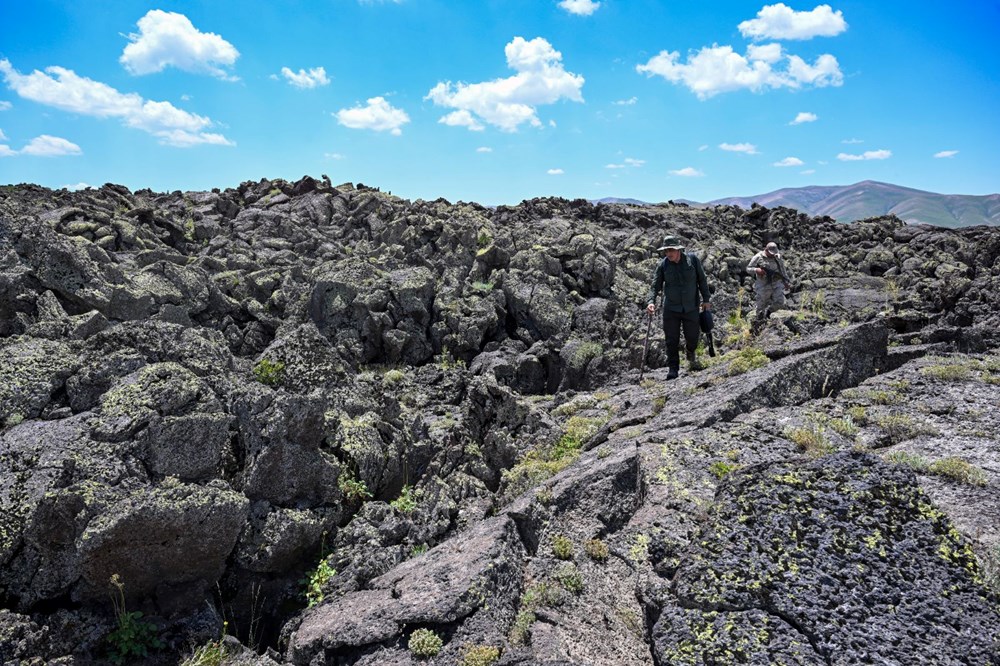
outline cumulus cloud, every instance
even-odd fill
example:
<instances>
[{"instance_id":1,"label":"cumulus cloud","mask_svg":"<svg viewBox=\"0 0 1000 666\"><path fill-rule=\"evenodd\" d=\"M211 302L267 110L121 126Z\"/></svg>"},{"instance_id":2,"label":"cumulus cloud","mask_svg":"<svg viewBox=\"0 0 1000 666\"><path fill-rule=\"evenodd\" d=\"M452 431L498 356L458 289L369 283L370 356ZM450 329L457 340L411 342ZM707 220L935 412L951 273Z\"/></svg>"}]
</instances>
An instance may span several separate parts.
<instances>
[{"instance_id":1,"label":"cumulus cloud","mask_svg":"<svg viewBox=\"0 0 1000 666\"><path fill-rule=\"evenodd\" d=\"M90 184L83 182L78 182L80 183L64 185L62 188L71 191L78 191L91 188L92 187Z\"/></svg>"},{"instance_id":2,"label":"cumulus cloud","mask_svg":"<svg viewBox=\"0 0 1000 666\"><path fill-rule=\"evenodd\" d=\"M395 136L399 136L402 132L401 127L411 121L407 113L402 110L391 106L382 96L367 99L367 106L358 106L348 109L342 109L334 114L340 124L353 129L370 129L376 131L388 131Z\"/></svg>"},{"instance_id":3,"label":"cumulus cloud","mask_svg":"<svg viewBox=\"0 0 1000 666\"><path fill-rule=\"evenodd\" d=\"M329 153L324 153L324 158L328 159L337 160L341 160L345 159L345 155L338 153L331 153L327 152Z\"/></svg>"},{"instance_id":4,"label":"cumulus cloud","mask_svg":"<svg viewBox=\"0 0 1000 666\"><path fill-rule=\"evenodd\" d=\"M790 156L783 159L777 162L773 163L773 166L778 167L790 167L801 166L805 163L799 158Z\"/></svg>"},{"instance_id":5,"label":"cumulus cloud","mask_svg":"<svg viewBox=\"0 0 1000 666\"><path fill-rule=\"evenodd\" d=\"M493 151L494 150L490 147L482 146L476 149L477 154L478 153L492 153Z\"/></svg>"},{"instance_id":6,"label":"cumulus cloud","mask_svg":"<svg viewBox=\"0 0 1000 666\"><path fill-rule=\"evenodd\" d=\"M440 121L446 124L464 126L472 130L480 129L484 123L512 132L525 122L535 127L543 126L537 115L537 107L566 99L577 102L583 102L581 91L584 81L583 77L566 71L562 63L562 54L554 49L548 41L539 37L529 41L517 36L505 47L507 65L517 73L510 77L472 84L440 82L424 97L437 105L452 108L461 113L451 112Z\"/></svg>"},{"instance_id":7,"label":"cumulus cloud","mask_svg":"<svg viewBox=\"0 0 1000 666\"><path fill-rule=\"evenodd\" d=\"M724 143L719 144L719 148L725 151L746 153L752 155L758 154L757 148L754 144L746 143L738 143L736 144Z\"/></svg>"},{"instance_id":8,"label":"cumulus cloud","mask_svg":"<svg viewBox=\"0 0 1000 666\"><path fill-rule=\"evenodd\" d=\"M836 58L829 54L820 55L812 66L796 55L786 55L777 44L766 47L749 47L746 56L737 53L729 45L705 47L688 56L686 63L681 61L679 52L662 51L647 62L636 66L636 71L651 76L659 76L671 82L684 85L703 100L720 93L743 89L760 92L766 89L783 88L799 89L807 85L818 87L843 85L843 77Z\"/></svg>"},{"instance_id":9,"label":"cumulus cloud","mask_svg":"<svg viewBox=\"0 0 1000 666\"><path fill-rule=\"evenodd\" d=\"M701 171L695 168L691 167L686 167L681 169L675 170L670 170L668 173L671 175L685 177L703 177L705 174Z\"/></svg>"},{"instance_id":10,"label":"cumulus cloud","mask_svg":"<svg viewBox=\"0 0 1000 666\"><path fill-rule=\"evenodd\" d=\"M851 139L846 139L841 141L841 143L846 144L860 144L864 142L863 140L855 138L849 138Z\"/></svg>"},{"instance_id":11,"label":"cumulus cloud","mask_svg":"<svg viewBox=\"0 0 1000 666\"><path fill-rule=\"evenodd\" d=\"M119 118L124 125L147 132L157 137L162 144L185 147L201 144L235 145L222 135L203 132L213 124L211 119L181 110L169 103L146 100L136 93L122 93L103 83L79 76L71 70L55 66L46 68L45 73L37 70L23 76L5 59L0 59L0 71L9 88L23 98L64 111L101 118Z\"/></svg>"},{"instance_id":12,"label":"cumulus cloud","mask_svg":"<svg viewBox=\"0 0 1000 666\"><path fill-rule=\"evenodd\" d=\"M957 150L944 150L934 154L934 158L949 158L953 157L960 152Z\"/></svg>"},{"instance_id":13,"label":"cumulus cloud","mask_svg":"<svg viewBox=\"0 0 1000 666\"><path fill-rule=\"evenodd\" d=\"M48 135L41 135L31 140L26 146L18 152L5 145L0 145L0 157L10 157L20 154L41 157L51 157L73 155L81 155L82 151L79 146L65 139Z\"/></svg>"},{"instance_id":14,"label":"cumulus cloud","mask_svg":"<svg viewBox=\"0 0 1000 666\"><path fill-rule=\"evenodd\" d=\"M307 70L301 69L297 72L293 72L289 67L282 67L281 73L291 86L303 89L310 89L322 86L328 85L330 81L327 76L324 67L320 66Z\"/></svg>"},{"instance_id":15,"label":"cumulus cloud","mask_svg":"<svg viewBox=\"0 0 1000 666\"><path fill-rule=\"evenodd\" d=\"M561 8L572 14L584 16L588 16L594 13L600 6L602 2L595 2L592 0L561 0L558 4Z\"/></svg>"},{"instance_id":16,"label":"cumulus cloud","mask_svg":"<svg viewBox=\"0 0 1000 666\"><path fill-rule=\"evenodd\" d=\"M881 149L880 150L866 151L862 154L858 155L854 154L839 153L836 159L843 161L883 160L892 156L891 150Z\"/></svg>"},{"instance_id":17,"label":"cumulus cloud","mask_svg":"<svg viewBox=\"0 0 1000 666\"><path fill-rule=\"evenodd\" d=\"M554 168L547 170L547 174L550 175L560 175L564 174L564 170L560 168Z\"/></svg>"},{"instance_id":18,"label":"cumulus cloud","mask_svg":"<svg viewBox=\"0 0 1000 666\"><path fill-rule=\"evenodd\" d=\"M450 126L463 126L472 131L482 131L486 128L466 109L460 109L441 117L438 122Z\"/></svg>"},{"instance_id":19,"label":"cumulus cloud","mask_svg":"<svg viewBox=\"0 0 1000 666\"><path fill-rule=\"evenodd\" d=\"M604 166L608 169L623 169L631 167L635 168L642 167L646 162L645 160L630 158L626 158L620 163L610 163Z\"/></svg>"},{"instance_id":20,"label":"cumulus cloud","mask_svg":"<svg viewBox=\"0 0 1000 666\"><path fill-rule=\"evenodd\" d=\"M2 129L0 129L0 141L5 140L7 140L7 138Z\"/></svg>"},{"instance_id":21,"label":"cumulus cloud","mask_svg":"<svg viewBox=\"0 0 1000 666\"><path fill-rule=\"evenodd\" d=\"M795 118L788 124L792 125L796 125L805 123L814 122L819 119L816 114L809 112L799 112Z\"/></svg>"},{"instance_id":22,"label":"cumulus cloud","mask_svg":"<svg viewBox=\"0 0 1000 666\"><path fill-rule=\"evenodd\" d=\"M834 36L846 31L848 26L840 10L834 12L830 6L825 4L816 7L810 11L795 11L781 2L773 5L765 5L757 14L757 18L741 22L737 27L745 38L756 39L806 40L819 36Z\"/></svg>"},{"instance_id":23,"label":"cumulus cloud","mask_svg":"<svg viewBox=\"0 0 1000 666\"><path fill-rule=\"evenodd\" d=\"M6 111L12 108L12 104L8 101L0 101L0 111Z\"/></svg>"},{"instance_id":24,"label":"cumulus cloud","mask_svg":"<svg viewBox=\"0 0 1000 666\"><path fill-rule=\"evenodd\" d=\"M613 102L614 105L623 106L628 106L635 105L638 101L637 97L634 96L626 100L618 100Z\"/></svg>"},{"instance_id":25,"label":"cumulus cloud","mask_svg":"<svg viewBox=\"0 0 1000 666\"><path fill-rule=\"evenodd\" d=\"M118 61L133 75L143 75L158 72L170 66L192 73L210 75L225 79L232 79L225 68L233 65L240 54L234 46L217 34L199 32L185 15L156 9L150 11L137 22L139 33L128 34L129 41Z\"/></svg>"}]
</instances>

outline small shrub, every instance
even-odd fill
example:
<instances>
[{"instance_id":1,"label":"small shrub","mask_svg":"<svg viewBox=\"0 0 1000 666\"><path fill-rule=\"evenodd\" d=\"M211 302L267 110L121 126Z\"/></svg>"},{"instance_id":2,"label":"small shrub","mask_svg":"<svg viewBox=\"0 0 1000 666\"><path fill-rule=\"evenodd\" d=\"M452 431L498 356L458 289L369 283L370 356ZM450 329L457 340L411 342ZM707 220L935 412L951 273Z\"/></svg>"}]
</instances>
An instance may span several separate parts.
<instances>
[{"instance_id":1,"label":"small shrub","mask_svg":"<svg viewBox=\"0 0 1000 666\"><path fill-rule=\"evenodd\" d=\"M388 385L395 385L400 383L405 380L406 376L402 370L396 369L389 369L383 376L383 382Z\"/></svg>"},{"instance_id":2,"label":"small shrub","mask_svg":"<svg viewBox=\"0 0 1000 666\"><path fill-rule=\"evenodd\" d=\"M344 471L338 479L338 487L348 500L355 501L361 501L371 498L371 494L365 483L357 478L349 472Z\"/></svg>"},{"instance_id":3,"label":"small shrub","mask_svg":"<svg viewBox=\"0 0 1000 666\"><path fill-rule=\"evenodd\" d=\"M751 370L762 367L770 363L770 359L761 350L754 347L748 347L738 351L730 365L727 372L729 376L733 376L745 373Z\"/></svg>"},{"instance_id":4,"label":"small shrub","mask_svg":"<svg viewBox=\"0 0 1000 666\"><path fill-rule=\"evenodd\" d=\"M220 639L208 643L197 648L193 654L182 662L180 666L222 666L228 654L223 641Z\"/></svg>"},{"instance_id":5,"label":"small shrub","mask_svg":"<svg viewBox=\"0 0 1000 666\"><path fill-rule=\"evenodd\" d=\"M558 581L563 588L572 594L578 595L584 590L584 582L582 576L574 563L566 563L559 566L554 573L555 580Z\"/></svg>"},{"instance_id":6,"label":"small shrub","mask_svg":"<svg viewBox=\"0 0 1000 666\"><path fill-rule=\"evenodd\" d=\"M610 456L612 452L611 446L603 445L597 449L597 457L600 459L604 459Z\"/></svg>"},{"instance_id":7,"label":"small shrub","mask_svg":"<svg viewBox=\"0 0 1000 666\"><path fill-rule=\"evenodd\" d=\"M797 445L799 449L813 456L820 456L831 452L833 448L826 438L822 426L814 425L811 427L791 428L785 432L786 437Z\"/></svg>"},{"instance_id":8,"label":"small shrub","mask_svg":"<svg viewBox=\"0 0 1000 666\"><path fill-rule=\"evenodd\" d=\"M418 505L413 487L409 485L404 485L399 496L394 500L390 502L390 506L404 514L410 514L416 509Z\"/></svg>"},{"instance_id":9,"label":"small shrub","mask_svg":"<svg viewBox=\"0 0 1000 666\"><path fill-rule=\"evenodd\" d=\"M609 547L603 540L597 539L590 539L585 544L584 549L586 554L592 559L599 562L603 562L607 560L609 556Z\"/></svg>"},{"instance_id":10,"label":"small shrub","mask_svg":"<svg viewBox=\"0 0 1000 666\"><path fill-rule=\"evenodd\" d=\"M715 461L709 467L709 471L720 480L732 472L739 468L739 465L723 461Z\"/></svg>"},{"instance_id":11,"label":"small shrub","mask_svg":"<svg viewBox=\"0 0 1000 666\"><path fill-rule=\"evenodd\" d=\"M909 467L915 471L920 472L926 472L929 465L928 461L923 457L919 455L904 451L894 451L884 455L884 460L893 464Z\"/></svg>"},{"instance_id":12,"label":"small shrub","mask_svg":"<svg viewBox=\"0 0 1000 666\"><path fill-rule=\"evenodd\" d=\"M868 423L868 417L866 407L859 405L848 407L847 412L847 418L851 419L852 422L858 425L864 425Z\"/></svg>"},{"instance_id":13,"label":"small shrub","mask_svg":"<svg viewBox=\"0 0 1000 666\"><path fill-rule=\"evenodd\" d=\"M479 645L468 645L463 649L462 656L459 666L492 666L500 659L500 650L497 646Z\"/></svg>"},{"instance_id":14,"label":"small shrub","mask_svg":"<svg viewBox=\"0 0 1000 666\"><path fill-rule=\"evenodd\" d=\"M666 396L658 396L653 399L652 404L652 413L655 415L659 414L664 409L666 402Z\"/></svg>"},{"instance_id":15,"label":"small shrub","mask_svg":"<svg viewBox=\"0 0 1000 666\"><path fill-rule=\"evenodd\" d=\"M523 609L518 612L516 616L509 637L512 644L525 644L530 640L531 630L530 632L531 625L536 621L536 616L533 610Z\"/></svg>"},{"instance_id":16,"label":"small shrub","mask_svg":"<svg viewBox=\"0 0 1000 666\"><path fill-rule=\"evenodd\" d=\"M275 386L279 384L284 376L285 364L280 361L272 361L266 358L261 360L253 367L253 374L256 380L261 383L270 386Z\"/></svg>"},{"instance_id":17,"label":"small shrub","mask_svg":"<svg viewBox=\"0 0 1000 666\"><path fill-rule=\"evenodd\" d=\"M5 423L6 427L13 427L20 424L24 421L24 417L21 413L15 412L8 416Z\"/></svg>"},{"instance_id":18,"label":"small shrub","mask_svg":"<svg viewBox=\"0 0 1000 666\"><path fill-rule=\"evenodd\" d=\"M139 611L127 611L124 594L124 583L116 572L109 580L113 589L111 595L117 626L105 639L109 644L109 660L115 664L122 664L135 657L147 657L150 649L160 649L166 644L157 636L157 629L154 624L142 621L143 613Z\"/></svg>"},{"instance_id":19,"label":"small shrub","mask_svg":"<svg viewBox=\"0 0 1000 666\"><path fill-rule=\"evenodd\" d=\"M858 434L859 430L852 417L848 416L842 419L831 419L829 422L829 426L835 431L845 437L852 438Z\"/></svg>"},{"instance_id":20,"label":"small shrub","mask_svg":"<svg viewBox=\"0 0 1000 666\"><path fill-rule=\"evenodd\" d=\"M413 655L419 658L424 658L436 656L440 651L443 646L443 640L434 631L424 628L416 630L412 633L408 643L408 648Z\"/></svg>"},{"instance_id":21,"label":"small shrub","mask_svg":"<svg viewBox=\"0 0 1000 666\"><path fill-rule=\"evenodd\" d=\"M493 242L493 237L489 229L485 227L480 227L477 238L477 246L481 249L489 247Z\"/></svg>"},{"instance_id":22,"label":"small shrub","mask_svg":"<svg viewBox=\"0 0 1000 666\"><path fill-rule=\"evenodd\" d=\"M559 588L549 583L541 582L532 585L526 589L521 598L521 607L529 609L533 611L541 607L548 607L553 608L562 605L564 601L564 596Z\"/></svg>"},{"instance_id":23,"label":"small shrub","mask_svg":"<svg viewBox=\"0 0 1000 666\"><path fill-rule=\"evenodd\" d=\"M307 575L304 581L306 587L305 594L309 608L322 602L325 597L323 588L328 581L336 574L336 570L330 566L328 560L324 558L319 563L315 569Z\"/></svg>"},{"instance_id":24,"label":"small shrub","mask_svg":"<svg viewBox=\"0 0 1000 666\"><path fill-rule=\"evenodd\" d=\"M1000 595L1000 544L995 544L990 548L984 547L981 553L977 555L982 581L985 586L992 590L995 594Z\"/></svg>"},{"instance_id":25,"label":"small shrub","mask_svg":"<svg viewBox=\"0 0 1000 666\"><path fill-rule=\"evenodd\" d=\"M927 377L943 381L964 381L970 379L972 375L971 369L968 366L960 364L935 364L920 369L921 374Z\"/></svg>"},{"instance_id":26,"label":"small shrub","mask_svg":"<svg viewBox=\"0 0 1000 666\"><path fill-rule=\"evenodd\" d=\"M903 400L902 396L898 392L881 390L876 390L871 392L869 397L874 404L883 405L895 405L901 403Z\"/></svg>"},{"instance_id":27,"label":"small shrub","mask_svg":"<svg viewBox=\"0 0 1000 666\"><path fill-rule=\"evenodd\" d=\"M932 462L927 468L930 473L948 478L962 484L977 486L985 486L987 481L985 473L977 467L958 457L948 457Z\"/></svg>"},{"instance_id":28,"label":"small shrub","mask_svg":"<svg viewBox=\"0 0 1000 666\"><path fill-rule=\"evenodd\" d=\"M493 282L475 281L471 285L472 290L478 293L485 294L492 292L495 286Z\"/></svg>"},{"instance_id":29,"label":"small shrub","mask_svg":"<svg viewBox=\"0 0 1000 666\"><path fill-rule=\"evenodd\" d=\"M556 535L552 541L552 552L555 557L562 560L571 560L573 557L573 552L574 550L572 541L567 537L563 535Z\"/></svg>"},{"instance_id":30,"label":"small shrub","mask_svg":"<svg viewBox=\"0 0 1000 666\"><path fill-rule=\"evenodd\" d=\"M909 416L905 414L890 414L876 419L876 425L885 432L890 442L894 444L911 439L923 434L936 434L936 430L926 424L919 423L915 421Z\"/></svg>"},{"instance_id":31,"label":"small shrub","mask_svg":"<svg viewBox=\"0 0 1000 666\"><path fill-rule=\"evenodd\" d=\"M429 546L426 544L420 544L412 547L410 553L411 557L416 557L425 553L429 550Z\"/></svg>"},{"instance_id":32,"label":"small shrub","mask_svg":"<svg viewBox=\"0 0 1000 666\"><path fill-rule=\"evenodd\" d=\"M636 536L635 541L629 552L629 557L638 564L649 560L649 554L650 536L639 532Z\"/></svg>"}]
</instances>

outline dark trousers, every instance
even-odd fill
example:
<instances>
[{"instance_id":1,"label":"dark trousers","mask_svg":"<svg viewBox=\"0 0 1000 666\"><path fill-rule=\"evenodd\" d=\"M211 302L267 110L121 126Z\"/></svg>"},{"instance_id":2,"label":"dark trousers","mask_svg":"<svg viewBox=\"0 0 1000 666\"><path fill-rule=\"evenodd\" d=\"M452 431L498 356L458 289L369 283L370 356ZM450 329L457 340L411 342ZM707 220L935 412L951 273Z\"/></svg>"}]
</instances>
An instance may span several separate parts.
<instances>
[{"instance_id":1,"label":"dark trousers","mask_svg":"<svg viewBox=\"0 0 1000 666\"><path fill-rule=\"evenodd\" d=\"M682 328L685 340L686 348L689 355L694 353L698 345L700 334L699 315L698 311L690 312L681 312L663 311L663 329L665 334L668 368L675 370L679 369L680 362L679 355L680 336Z\"/></svg>"}]
</instances>

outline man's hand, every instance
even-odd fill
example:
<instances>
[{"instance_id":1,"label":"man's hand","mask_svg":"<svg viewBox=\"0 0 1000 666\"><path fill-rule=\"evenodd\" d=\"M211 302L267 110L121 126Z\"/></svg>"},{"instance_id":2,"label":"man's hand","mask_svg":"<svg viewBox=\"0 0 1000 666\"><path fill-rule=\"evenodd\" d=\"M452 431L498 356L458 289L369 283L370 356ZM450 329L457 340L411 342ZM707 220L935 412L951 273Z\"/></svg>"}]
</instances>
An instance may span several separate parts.
<instances>
[{"instance_id":1,"label":"man's hand","mask_svg":"<svg viewBox=\"0 0 1000 666\"><path fill-rule=\"evenodd\" d=\"M652 304L652 303L647 305L646 311L651 315L655 313L655 304Z\"/></svg>"},{"instance_id":2,"label":"man's hand","mask_svg":"<svg viewBox=\"0 0 1000 666\"><path fill-rule=\"evenodd\" d=\"M765 271L762 267L758 267L754 270L758 276L762 276L765 275Z\"/></svg>"},{"instance_id":3,"label":"man's hand","mask_svg":"<svg viewBox=\"0 0 1000 666\"><path fill-rule=\"evenodd\" d=\"M711 310L711 303L709 302L703 302L701 306L702 311L703 310Z\"/></svg>"}]
</instances>

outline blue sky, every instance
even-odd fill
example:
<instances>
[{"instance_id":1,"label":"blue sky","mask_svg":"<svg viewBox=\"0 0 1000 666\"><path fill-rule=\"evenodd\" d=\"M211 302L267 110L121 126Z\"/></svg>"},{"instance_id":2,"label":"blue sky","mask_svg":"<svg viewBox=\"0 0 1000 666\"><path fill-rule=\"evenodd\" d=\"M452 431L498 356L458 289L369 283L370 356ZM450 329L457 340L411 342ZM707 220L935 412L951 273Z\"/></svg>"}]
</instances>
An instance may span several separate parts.
<instances>
[{"instance_id":1,"label":"blue sky","mask_svg":"<svg viewBox=\"0 0 1000 666\"><path fill-rule=\"evenodd\" d=\"M537 196L704 200L809 185L845 185L869 178L942 193L981 194L1000 192L1000 52L996 47L1000 1L779 3L622 0L346 0L199 2L0 0L0 183L32 182L55 188L112 183L164 191L234 187L244 180L328 175L333 182L363 182L408 198L463 200L498 205Z\"/></svg>"}]
</instances>

